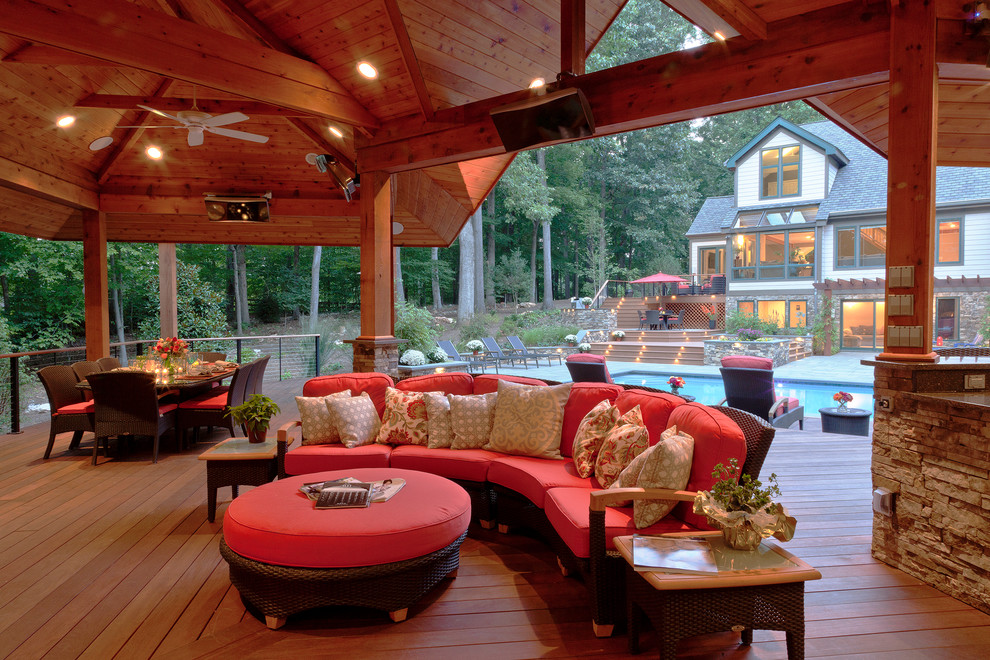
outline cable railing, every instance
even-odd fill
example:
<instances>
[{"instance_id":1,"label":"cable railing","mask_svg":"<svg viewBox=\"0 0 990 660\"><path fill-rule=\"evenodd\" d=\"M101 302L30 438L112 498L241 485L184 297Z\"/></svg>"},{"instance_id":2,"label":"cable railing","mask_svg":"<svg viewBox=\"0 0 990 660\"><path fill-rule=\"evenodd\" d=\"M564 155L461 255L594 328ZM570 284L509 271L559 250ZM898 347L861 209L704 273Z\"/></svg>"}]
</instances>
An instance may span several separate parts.
<instances>
[{"instance_id":1,"label":"cable railing","mask_svg":"<svg viewBox=\"0 0 990 660\"><path fill-rule=\"evenodd\" d=\"M49 415L47 398L44 389L36 375L38 370L49 365L69 364L86 359L86 346L62 348L4 354L0 354L0 429L9 428L11 433L19 433L23 421L32 424L46 421ZM278 381L290 378L320 376L320 334L300 334L202 338L185 339L190 345L191 352L208 351L225 353L229 359L240 364L268 355L273 356L265 375L265 381ZM110 344L110 354L125 365L136 356L151 350L158 338L149 340L137 340Z\"/></svg>"},{"instance_id":2,"label":"cable railing","mask_svg":"<svg viewBox=\"0 0 990 660\"><path fill-rule=\"evenodd\" d=\"M682 295L724 295L726 291L726 280L725 275L720 273L710 274L699 274L693 273L679 276L684 282L666 282L638 283L622 280L608 280L600 287L588 308L599 309L607 298L634 297L648 297Z\"/></svg>"}]
</instances>

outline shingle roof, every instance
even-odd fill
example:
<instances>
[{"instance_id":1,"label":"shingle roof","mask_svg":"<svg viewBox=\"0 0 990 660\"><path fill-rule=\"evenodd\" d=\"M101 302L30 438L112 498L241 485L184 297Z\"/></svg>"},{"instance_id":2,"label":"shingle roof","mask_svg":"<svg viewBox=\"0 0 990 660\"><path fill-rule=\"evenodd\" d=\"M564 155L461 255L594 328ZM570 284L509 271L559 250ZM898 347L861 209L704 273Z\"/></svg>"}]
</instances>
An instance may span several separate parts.
<instances>
[{"instance_id":1,"label":"shingle roof","mask_svg":"<svg viewBox=\"0 0 990 660\"><path fill-rule=\"evenodd\" d=\"M880 210L886 210L887 161L830 120L801 125L801 129L834 146L848 158L848 164L839 169L827 198L821 202L818 218ZM990 203L990 168L937 167L936 172L936 206L970 201ZM706 200L687 233L689 235L723 232L730 228L736 214L733 196L710 198ZM769 208L773 205L757 208Z\"/></svg>"}]
</instances>

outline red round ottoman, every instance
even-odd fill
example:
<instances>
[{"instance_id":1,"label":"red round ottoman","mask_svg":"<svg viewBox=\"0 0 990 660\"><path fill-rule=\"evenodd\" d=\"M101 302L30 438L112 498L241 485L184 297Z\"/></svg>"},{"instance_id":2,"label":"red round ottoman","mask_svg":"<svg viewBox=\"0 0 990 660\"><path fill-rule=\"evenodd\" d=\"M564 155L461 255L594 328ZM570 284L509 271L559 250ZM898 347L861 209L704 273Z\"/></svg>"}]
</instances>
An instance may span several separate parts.
<instances>
[{"instance_id":1,"label":"red round ottoman","mask_svg":"<svg viewBox=\"0 0 990 660\"><path fill-rule=\"evenodd\" d=\"M408 608L445 577L455 574L459 564L459 547L467 532L471 511L470 498L464 489L448 479L422 472L389 468L365 468L306 474L259 486L233 500L225 513L221 553L230 566L230 579L246 602L261 611L269 628L280 628L290 614L312 608L333 605L352 605L387 610L394 621L404 620ZM403 478L407 484L387 502L373 503L367 508L316 510L312 501L299 491L301 484L350 476L363 481Z\"/></svg>"}]
</instances>

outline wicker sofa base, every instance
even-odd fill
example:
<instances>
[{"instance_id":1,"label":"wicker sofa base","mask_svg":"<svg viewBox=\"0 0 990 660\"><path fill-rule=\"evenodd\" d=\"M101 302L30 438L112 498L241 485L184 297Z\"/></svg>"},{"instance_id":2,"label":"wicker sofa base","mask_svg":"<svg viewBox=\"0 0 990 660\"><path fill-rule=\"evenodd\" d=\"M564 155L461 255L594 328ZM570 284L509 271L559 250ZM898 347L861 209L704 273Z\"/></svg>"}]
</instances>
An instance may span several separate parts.
<instances>
[{"instance_id":1,"label":"wicker sofa base","mask_svg":"<svg viewBox=\"0 0 990 660\"><path fill-rule=\"evenodd\" d=\"M394 622L403 621L409 608L446 577L454 577L459 566L459 550L467 531L446 547L424 556L399 562L362 567L325 569L289 567L267 564L242 557L221 540L220 553L230 566L230 579L246 603L261 612L268 627L274 629L281 627L289 615L314 608L337 605L365 607L388 611Z\"/></svg>"}]
</instances>

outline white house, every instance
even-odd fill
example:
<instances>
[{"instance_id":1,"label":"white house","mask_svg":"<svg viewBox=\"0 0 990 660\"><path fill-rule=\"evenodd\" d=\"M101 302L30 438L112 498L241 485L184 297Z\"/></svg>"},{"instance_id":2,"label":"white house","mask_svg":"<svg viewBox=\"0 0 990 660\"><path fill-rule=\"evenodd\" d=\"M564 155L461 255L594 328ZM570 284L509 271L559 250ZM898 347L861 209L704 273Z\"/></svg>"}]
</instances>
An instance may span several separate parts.
<instances>
[{"instance_id":1,"label":"white house","mask_svg":"<svg viewBox=\"0 0 990 660\"><path fill-rule=\"evenodd\" d=\"M813 311L829 296L833 297L842 335L842 348L882 349L885 323L884 283L887 232L897 231L898 219L886 219L886 160L835 124L824 121L799 126L778 117L724 164L734 172L735 195L707 198L689 229L691 272L706 275L723 273L727 276L726 311L741 310L792 328L802 328ZM938 222L935 276L935 333L947 343L972 340L987 317L986 300L990 282L990 168L938 167L936 205Z\"/></svg>"}]
</instances>

